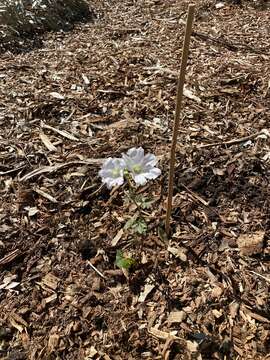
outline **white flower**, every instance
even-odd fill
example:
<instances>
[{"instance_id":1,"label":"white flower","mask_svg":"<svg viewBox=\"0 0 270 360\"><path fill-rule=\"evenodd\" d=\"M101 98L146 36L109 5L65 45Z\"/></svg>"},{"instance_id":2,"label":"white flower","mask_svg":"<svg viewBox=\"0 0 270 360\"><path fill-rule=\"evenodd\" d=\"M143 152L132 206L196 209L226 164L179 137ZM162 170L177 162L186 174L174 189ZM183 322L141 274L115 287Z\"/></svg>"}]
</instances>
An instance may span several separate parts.
<instances>
[{"instance_id":1,"label":"white flower","mask_svg":"<svg viewBox=\"0 0 270 360\"><path fill-rule=\"evenodd\" d=\"M161 170L155 166L157 163L157 158L152 154L148 154L144 155L144 149L141 147L137 148L132 148L128 150L127 154L122 154L125 164L126 168L130 173L132 177L137 185L144 185L148 179L155 179L161 174Z\"/></svg>"},{"instance_id":2,"label":"white flower","mask_svg":"<svg viewBox=\"0 0 270 360\"><path fill-rule=\"evenodd\" d=\"M123 177L124 170L126 166L124 160L120 158L108 158L104 163L100 171L99 170L99 175L102 179L102 183L104 183L107 185L108 189L110 189L114 186L121 185L124 183L124 175Z\"/></svg>"}]
</instances>

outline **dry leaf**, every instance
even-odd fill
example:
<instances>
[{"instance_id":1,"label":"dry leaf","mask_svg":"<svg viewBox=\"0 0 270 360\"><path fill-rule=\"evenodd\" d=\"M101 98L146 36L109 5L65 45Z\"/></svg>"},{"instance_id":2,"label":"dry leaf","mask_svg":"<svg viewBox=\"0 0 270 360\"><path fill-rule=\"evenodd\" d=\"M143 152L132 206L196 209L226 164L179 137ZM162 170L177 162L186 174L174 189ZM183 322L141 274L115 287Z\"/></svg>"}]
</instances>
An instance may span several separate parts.
<instances>
[{"instance_id":1,"label":"dry leaf","mask_svg":"<svg viewBox=\"0 0 270 360\"><path fill-rule=\"evenodd\" d=\"M39 134L40 138L45 146L49 151L57 151L57 148L52 144L50 140L47 136L47 135L42 132Z\"/></svg>"},{"instance_id":2,"label":"dry leaf","mask_svg":"<svg viewBox=\"0 0 270 360\"><path fill-rule=\"evenodd\" d=\"M53 131L66 138L73 141L78 141L80 140L73 135L64 130L60 130L51 126L44 124L43 123L42 127Z\"/></svg>"}]
</instances>

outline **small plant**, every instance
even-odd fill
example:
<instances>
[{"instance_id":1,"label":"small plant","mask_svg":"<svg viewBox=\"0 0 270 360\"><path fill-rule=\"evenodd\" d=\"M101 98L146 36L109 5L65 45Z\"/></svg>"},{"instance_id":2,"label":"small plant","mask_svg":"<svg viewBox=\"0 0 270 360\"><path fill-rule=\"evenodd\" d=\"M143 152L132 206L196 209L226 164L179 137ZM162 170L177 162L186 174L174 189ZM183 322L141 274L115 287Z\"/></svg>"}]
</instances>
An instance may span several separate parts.
<instances>
[{"instance_id":1,"label":"small plant","mask_svg":"<svg viewBox=\"0 0 270 360\"><path fill-rule=\"evenodd\" d=\"M134 234L139 235L145 235L147 232L147 224L143 215L147 214L144 210L150 208L153 202L153 201L140 194L136 194L136 187L141 186L146 184L148 180L156 179L161 174L161 170L156 167L157 163L157 159L155 155L149 153L145 155L142 147L137 148L131 148L126 154L122 154L122 158L108 158L104 163L99 173L103 184L106 184L107 188L110 189L115 186L120 186L127 182L128 186L128 190L126 193L127 199L132 201L136 207L136 212L125 224L124 229L129 230ZM131 265L133 260L131 259L124 258L122 252L117 252L116 259L116 265L121 268L128 269Z\"/></svg>"}]
</instances>

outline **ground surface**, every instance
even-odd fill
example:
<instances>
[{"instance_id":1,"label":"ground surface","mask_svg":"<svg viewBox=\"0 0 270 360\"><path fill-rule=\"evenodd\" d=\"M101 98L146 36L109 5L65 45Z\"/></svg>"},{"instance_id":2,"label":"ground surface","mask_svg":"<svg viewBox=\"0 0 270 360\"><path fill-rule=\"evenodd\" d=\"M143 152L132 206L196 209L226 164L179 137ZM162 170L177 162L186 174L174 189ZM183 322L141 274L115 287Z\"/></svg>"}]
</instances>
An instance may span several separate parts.
<instances>
[{"instance_id":1,"label":"ground surface","mask_svg":"<svg viewBox=\"0 0 270 360\"><path fill-rule=\"evenodd\" d=\"M247 2L243 7L228 2L216 7L214 1L198 1L186 82L186 94L177 150L177 163L171 239L162 236L162 224L165 213L170 142L175 102L176 84L187 7L184 1L109 1L95 1L96 22L79 25L71 32L44 35L43 44L25 53L3 52L0 59L0 193L0 345L1 359L232 359L266 359L270 350L269 247L270 232L269 211L270 200L269 177L270 150L269 127L269 60L270 48L269 33L270 11ZM102 187L98 174L101 159L111 156L118 156L132 146L141 146L159 156L163 176L140 189L141 194L155 201L143 214L149 228L144 236L123 229L137 208L126 200L126 187L110 192ZM116 252L120 249L137 261L129 275L115 266ZM92 268L89 262L100 272L102 277Z\"/></svg>"}]
</instances>

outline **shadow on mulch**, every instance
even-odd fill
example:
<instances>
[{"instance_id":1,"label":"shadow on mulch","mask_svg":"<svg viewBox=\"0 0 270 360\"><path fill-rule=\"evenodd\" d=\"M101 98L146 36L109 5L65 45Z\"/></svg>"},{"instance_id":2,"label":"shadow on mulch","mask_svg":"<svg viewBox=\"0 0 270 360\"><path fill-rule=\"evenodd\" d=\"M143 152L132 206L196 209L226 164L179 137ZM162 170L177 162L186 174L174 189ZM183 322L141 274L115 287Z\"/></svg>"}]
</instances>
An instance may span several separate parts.
<instances>
[{"instance_id":1,"label":"shadow on mulch","mask_svg":"<svg viewBox=\"0 0 270 360\"><path fill-rule=\"evenodd\" d=\"M43 44L43 39L41 35L31 34L33 35L25 35L24 37L18 38L13 39L5 43L0 44L0 54L2 54L6 52L9 52L15 55L16 55L29 52L35 49L39 49L42 48Z\"/></svg>"},{"instance_id":2,"label":"shadow on mulch","mask_svg":"<svg viewBox=\"0 0 270 360\"><path fill-rule=\"evenodd\" d=\"M20 34L20 36L12 37L9 41L5 41L1 40L0 47L0 54L4 54L5 52L9 52L15 55L19 55L19 54L31 52L35 49L39 49L43 47L44 35L45 33L40 31L36 31L36 33L28 33ZM72 24L68 24L64 27L63 27L56 31L60 31L66 33L73 31L76 24L81 23L85 23L93 21L92 15L91 17L78 20Z\"/></svg>"},{"instance_id":3,"label":"shadow on mulch","mask_svg":"<svg viewBox=\"0 0 270 360\"><path fill-rule=\"evenodd\" d=\"M44 4L45 8L36 9L25 2L20 10L13 4L3 4L4 11L2 17L0 17L1 26L0 31L0 54L4 53L8 51L16 55L17 54L26 53L43 46L43 34L50 32L55 32L60 31L65 32L69 32L73 30L75 25L79 23L85 23L93 21L96 18L94 12L84 0L80 1L75 0L64 4L60 3L49 3L50 7Z\"/></svg>"},{"instance_id":4,"label":"shadow on mulch","mask_svg":"<svg viewBox=\"0 0 270 360\"><path fill-rule=\"evenodd\" d=\"M226 201L227 204L232 202L240 204L250 209L255 208L262 210L267 208L266 204L269 198L269 171L264 166L262 162L258 159L249 159L245 158L244 162L241 166L237 163L229 165L215 164L214 162L212 166L201 167L197 169L196 174L192 173L187 173L178 177L178 188L185 186L199 194L206 199L211 207L217 207Z\"/></svg>"}]
</instances>

